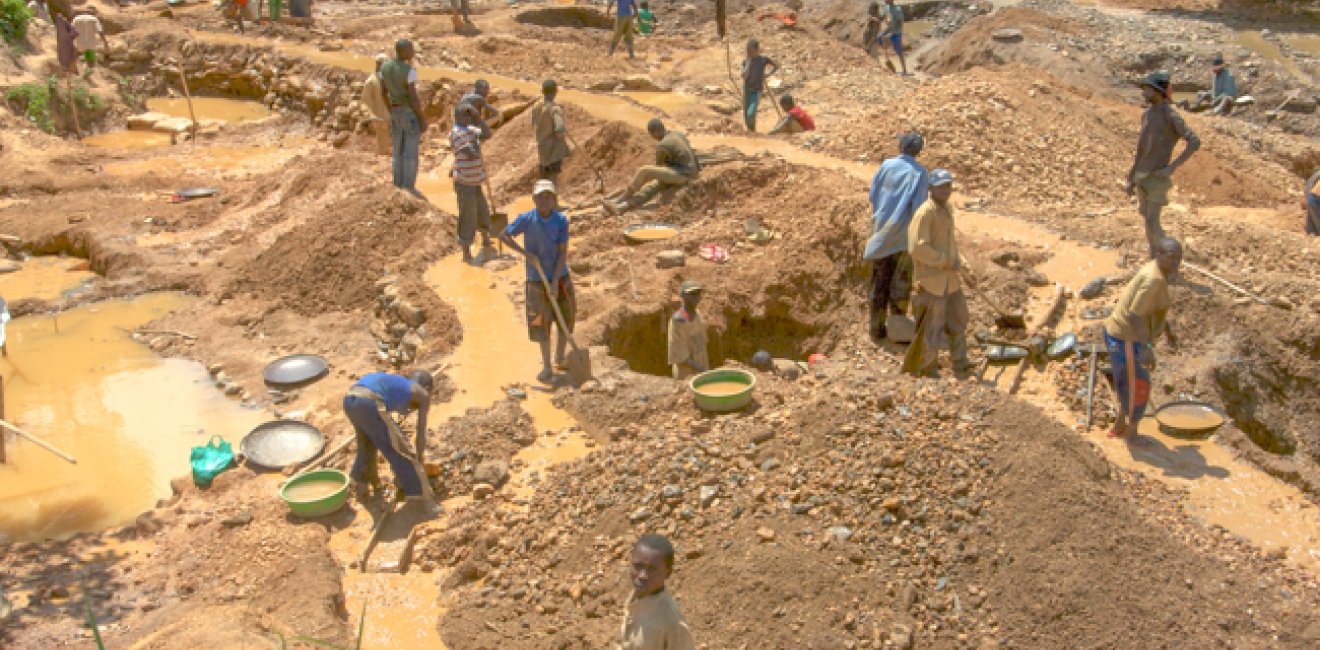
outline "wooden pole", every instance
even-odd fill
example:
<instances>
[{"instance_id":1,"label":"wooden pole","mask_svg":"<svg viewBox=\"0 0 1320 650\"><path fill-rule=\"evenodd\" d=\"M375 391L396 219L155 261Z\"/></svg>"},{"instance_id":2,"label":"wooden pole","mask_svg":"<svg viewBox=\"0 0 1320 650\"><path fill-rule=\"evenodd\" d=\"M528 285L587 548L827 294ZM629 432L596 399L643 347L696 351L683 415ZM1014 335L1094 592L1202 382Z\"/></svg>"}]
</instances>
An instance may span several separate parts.
<instances>
[{"instance_id":1,"label":"wooden pole","mask_svg":"<svg viewBox=\"0 0 1320 650\"><path fill-rule=\"evenodd\" d=\"M1063 303L1064 297L1064 287L1060 284L1056 284L1056 290L1049 308L1032 323L1028 333L1028 340L1037 336L1050 320ZM1019 363L1012 378L1009 389L1009 394L1015 394L1018 389L1026 368L1032 358L1033 354L1028 354Z\"/></svg>"},{"instance_id":2,"label":"wooden pole","mask_svg":"<svg viewBox=\"0 0 1320 650\"><path fill-rule=\"evenodd\" d=\"M77 459L48 443L4 420L0 418L0 425L13 431L20 436L32 442L42 448L58 456L64 460L72 464L77 464Z\"/></svg>"},{"instance_id":3,"label":"wooden pole","mask_svg":"<svg viewBox=\"0 0 1320 650\"><path fill-rule=\"evenodd\" d=\"M4 419L4 398L3 375L0 375L0 419ZM0 430L0 463L6 463L5 448L5 440L4 433Z\"/></svg>"},{"instance_id":4,"label":"wooden pole","mask_svg":"<svg viewBox=\"0 0 1320 650\"><path fill-rule=\"evenodd\" d=\"M67 92L75 129L75 135L78 140L81 140L81 132L75 98L73 94L72 83L72 75L66 74L66 92Z\"/></svg>"},{"instance_id":5,"label":"wooden pole","mask_svg":"<svg viewBox=\"0 0 1320 650\"><path fill-rule=\"evenodd\" d=\"M1232 290L1240 295L1251 299L1259 304L1266 305L1270 305L1269 301L1247 291L1225 279L1207 270L1190 263L1183 262L1183 266L1189 269L1205 276L1215 281Z\"/></svg>"},{"instance_id":6,"label":"wooden pole","mask_svg":"<svg viewBox=\"0 0 1320 650\"><path fill-rule=\"evenodd\" d=\"M189 111L191 123L191 129L193 144L196 146L198 126L187 80L182 61L181 55L177 66Z\"/></svg>"}]
</instances>

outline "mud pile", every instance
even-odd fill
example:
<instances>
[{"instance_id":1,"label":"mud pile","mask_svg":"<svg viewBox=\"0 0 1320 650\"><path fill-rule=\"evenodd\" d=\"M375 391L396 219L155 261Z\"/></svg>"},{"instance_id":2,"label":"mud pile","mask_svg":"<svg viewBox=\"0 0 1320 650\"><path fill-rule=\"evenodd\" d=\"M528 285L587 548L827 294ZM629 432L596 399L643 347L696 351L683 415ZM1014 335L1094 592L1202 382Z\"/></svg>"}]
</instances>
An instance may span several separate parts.
<instances>
[{"instance_id":1,"label":"mud pile","mask_svg":"<svg viewBox=\"0 0 1320 650\"><path fill-rule=\"evenodd\" d=\"M440 624L447 643L456 649L507 647L604 647L615 635L628 590L625 561L630 545L642 532L663 532L674 540L679 554L671 586L700 642L716 647L866 647L956 644L1060 646L1080 637L1116 644L1253 644L1278 633L1281 646L1303 647L1307 634L1290 623L1310 606L1281 598L1249 571L1188 550L1172 531L1152 529L1129 501L1105 462L1067 431L1005 406L997 393L976 385L911 381L850 353L793 384L759 375L757 405L745 415L703 417L675 383L625 372L602 375L599 386L568 397L567 406L589 430L613 440L610 445L549 475L525 514L502 512L491 502L455 514L453 527L429 548L455 571L456 603ZM1208 607L1219 625L1203 625L1194 614ZM1265 571L1269 584L1284 584L1275 567Z\"/></svg>"},{"instance_id":2,"label":"mud pile","mask_svg":"<svg viewBox=\"0 0 1320 650\"><path fill-rule=\"evenodd\" d=\"M960 75L936 80L873 115L875 127L824 142L833 153L853 157L863 153L887 158L897 152L893 134L910 128L922 132L928 144L919 159L926 165L951 168L966 191L993 196L1017 210L1033 213L1066 211L1067 215L1079 206L1124 203L1123 182L1130 167L1140 124L1140 107L1110 103L1034 69L1009 65L994 69L977 68ZM1188 123L1202 137L1202 148L1175 176L1174 199L1208 205L1245 205L1282 202L1295 190L1287 172L1276 165L1261 161L1239 144L1206 127L1198 116L1188 116Z\"/></svg>"},{"instance_id":3,"label":"mud pile","mask_svg":"<svg viewBox=\"0 0 1320 650\"><path fill-rule=\"evenodd\" d=\"M438 495L445 498L475 493L483 497L503 486L509 477L510 462L515 453L535 441L536 433L529 415L513 400L499 402L489 409L472 409L462 417L452 418L435 429L442 434L430 436L427 441L426 460L440 466L440 475L434 483Z\"/></svg>"},{"instance_id":4,"label":"mud pile","mask_svg":"<svg viewBox=\"0 0 1320 650\"><path fill-rule=\"evenodd\" d=\"M370 308L375 302L375 284L407 254L413 254L418 262L439 257L445 250L439 242L442 230L440 214L425 201L404 198L398 189L380 180L342 195L325 194L304 208L308 212L302 216L287 215L294 226L276 238L272 244L240 269L231 286L233 291L253 293L301 314L314 315L329 311L347 311ZM327 184L321 184L323 191L331 187Z\"/></svg>"}]
</instances>

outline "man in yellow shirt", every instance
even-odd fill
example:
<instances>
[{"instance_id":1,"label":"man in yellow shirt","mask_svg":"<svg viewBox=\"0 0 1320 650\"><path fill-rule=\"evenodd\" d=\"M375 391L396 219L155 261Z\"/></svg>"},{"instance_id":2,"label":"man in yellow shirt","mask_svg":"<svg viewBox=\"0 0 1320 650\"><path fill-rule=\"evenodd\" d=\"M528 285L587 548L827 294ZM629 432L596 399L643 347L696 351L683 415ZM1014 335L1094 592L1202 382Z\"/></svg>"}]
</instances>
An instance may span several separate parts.
<instances>
[{"instance_id":1,"label":"man in yellow shirt","mask_svg":"<svg viewBox=\"0 0 1320 650\"><path fill-rule=\"evenodd\" d=\"M1166 321L1171 302L1167 281L1178 272L1182 259L1182 246L1176 239L1165 237L1157 243L1154 260L1144 265L1126 285L1110 315L1103 323L1105 341L1112 367L1112 376L1120 404L1120 410L1114 426L1108 435L1112 438L1136 439L1138 424L1143 416L1150 392L1150 376L1142 362L1152 358L1151 346L1162 332L1166 335L1171 346L1176 347L1177 343Z\"/></svg>"},{"instance_id":2,"label":"man in yellow shirt","mask_svg":"<svg viewBox=\"0 0 1320 650\"><path fill-rule=\"evenodd\" d=\"M702 296L702 288L696 281L684 281L680 289L681 306L673 315L668 327L668 361L675 379L683 380L700 373L709 370L706 325L697 312L697 306Z\"/></svg>"},{"instance_id":3,"label":"man in yellow shirt","mask_svg":"<svg viewBox=\"0 0 1320 650\"><path fill-rule=\"evenodd\" d=\"M563 161L569 154L563 109L555 101L557 94L557 83L553 80L545 80L542 84L543 100L531 108L531 116L537 144L539 160L539 178L549 180L557 184Z\"/></svg>"},{"instance_id":4,"label":"man in yellow shirt","mask_svg":"<svg viewBox=\"0 0 1320 650\"><path fill-rule=\"evenodd\" d=\"M936 169L931 173L928 187L929 199L914 215L908 231L908 249L913 265L913 279L916 290L914 314L922 329L917 334L923 338L917 369L918 376L936 375L938 349L949 348L954 372L965 372L969 366L965 333L969 317L965 295L961 290L959 271L965 264L958 253L955 238L954 211L949 201L953 187L953 175L945 169Z\"/></svg>"},{"instance_id":5,"label":"man in yellow shirt","mask_svg":"<svg viewBox=\"0 0 1320 650\"><path fill-rule=\"evenodd\" d=\"M377 154L387 155L391 153L390 131L390 109L383 90L380 72L382 65L390 59L386 54L381 53L376 56L375 63L375 72L370 75L364 83L361 92L361 100L373 116L371 122L376 141L376 146L375 150Z\"/></svg>"},{"instance_id":6,"label":"man in yellow shirt","mask_svg":"<svg viewBox=\"0 0 1320 650\"><path fill-rule=\"evenodd\" d=\"M690 629L683 617L675 600L665 588L665 581L673 572L674 550L668 539L658 534L648 534L641 537L632 550L630 557L630 578L635 589L626 606L618 650L695 650L696 646Z\"/></svg>"}]
</instances>

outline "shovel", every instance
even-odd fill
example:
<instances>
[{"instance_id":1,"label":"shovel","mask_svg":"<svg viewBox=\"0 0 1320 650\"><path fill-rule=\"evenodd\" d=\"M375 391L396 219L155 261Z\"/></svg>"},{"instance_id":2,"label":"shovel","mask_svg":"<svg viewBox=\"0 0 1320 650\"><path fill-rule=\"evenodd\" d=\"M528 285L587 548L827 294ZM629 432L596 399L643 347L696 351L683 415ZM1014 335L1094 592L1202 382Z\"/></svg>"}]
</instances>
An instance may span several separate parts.
<instances>
[{"instance_id":1,"label":"shovel","mask_svg":"<svg viewBox=\"0 0 1320 650\"><path fill-rule=\"evenodd\" d=\"M557 297L550 285L537 257L533 255L526 255L527 259L532 262L543 285L547 298L554 312L562 334L567 336L571 349L566 360L569 376L574 385L578 386L593 378L590 360L589 352L578 347L566 323L558 304Z\"/></svg>"},{"instance_id":2,"label":"shovel","mask_svg":"<svg viewBox=\"0 0 1320 650\"><path fill-rule=\"evenodd\" d=\"M1019 313L1010 314L1000 308L985 295L975 288L976 286L967 275L962 275L963 283L968 286L972 293L983 300L996 313L996 317L995 321L998 326L1004 329L1026 329L1026 324L1024 316Z\"/></svg>"},{"instance_id":3,"label":"shovel","mask_svg":"<svg viewBox=\"0 0 1320 650\"><path fill-rule=\"evenodd\" d=\"M923 310L918 319L914 336L905 355L902 369L904 373L915 375L920 371L919 365L924 354L925 331L929 310Z\"/></svg>"},{"instance_id":4,"label":"shovel","mask_svg":"<svg viewBox=\"0 0 1320 650\"><path fill-rule=\"evenodd\" d=\"M501 211L496 211L493 193L490 185L489 178L487 178L485 184L486 191L490 208L490 230L487 234L496 239L500 254L503 255L502 239L498 236L508 227L508 213Z\"/></svg>"},{"instance_id":5,"label":"shovel","mask_svg":"<svg viewBox=\"0 0 1320 650\"><path fill-rule=\"evenodd\" d=\"M596 176L597 180L597 184L596 189L598 194L605 195L605 183L603 174L592 158L584 152L587 157L588 162ZM572 145L575 151L584 151L572 136L566 132L565 134Z\"/></svg>"}]
</instances>

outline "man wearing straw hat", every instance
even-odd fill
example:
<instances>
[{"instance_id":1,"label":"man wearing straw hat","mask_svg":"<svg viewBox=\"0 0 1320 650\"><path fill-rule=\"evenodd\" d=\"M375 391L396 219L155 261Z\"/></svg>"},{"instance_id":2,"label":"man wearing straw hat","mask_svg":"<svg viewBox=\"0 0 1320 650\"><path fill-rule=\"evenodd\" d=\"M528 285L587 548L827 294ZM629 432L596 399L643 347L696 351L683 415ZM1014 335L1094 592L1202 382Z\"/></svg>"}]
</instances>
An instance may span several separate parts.
<instances>
[{"instance_id":1,"label":"man wearing straw hat","mask_svg":"<svg viewBox=\"0 0 1320 650\"><path fill-rule=\"evenodd\" d=\"M1144 220L1146 237L1151 257L1155 257L1158 246L1165 236L1160 221L1162 207L1168 203L1168 195L1172 185L1171 175L1196 152L1200 145L1199 139L1172 106L1170 98L1170 77L1166 71L1155 71L1139 82L1147 110L1143 113L1135 160L1128 174L1125 189L1129 196L1136 194L1139 202L1139 210ZM1174 147L1180 139L1185 141L1185 147L1177 159L1171 161Z\"/></svg>"}]
</instances>

